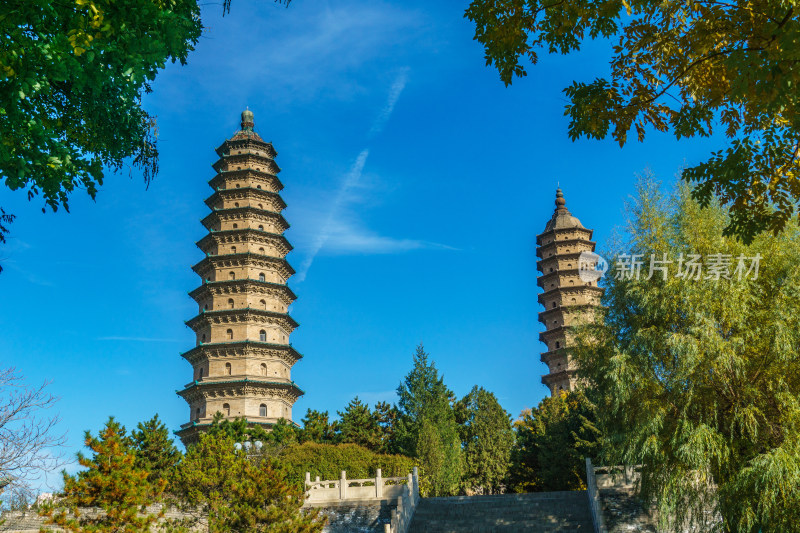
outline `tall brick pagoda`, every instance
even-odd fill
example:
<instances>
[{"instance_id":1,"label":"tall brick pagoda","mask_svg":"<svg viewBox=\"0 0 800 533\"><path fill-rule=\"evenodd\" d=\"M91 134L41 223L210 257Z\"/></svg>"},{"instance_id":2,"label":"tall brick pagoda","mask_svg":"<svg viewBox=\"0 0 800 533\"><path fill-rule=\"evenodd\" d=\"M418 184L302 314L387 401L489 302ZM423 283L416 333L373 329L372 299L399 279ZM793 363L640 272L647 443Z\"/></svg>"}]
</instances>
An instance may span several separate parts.
<instances>
[{"instance_id":1,"label":"tall brick pagoda","mask_svg":"<svg viewBox=\"0 0 800 533\"><path fill-rule=\"evenodd\" d=\"M191 268L202 280L202 285L188 294L198 303L199 314L185 323L196 333L196 346L181 355L192 365L193 379L178 394L189 404L190 420L176 432L185 445L195 441L199 431L210 424L215 413L219 412L227 419L245 416L249 423L269 428L281 418L292 420L292 406L303 393L291 380L291 367L302 357L289 343L290 334L299 325L288 315L288 307L297 298L286 283L295 272L284 257L293 249L282 233L290 226L280 213L286 206L279 193L284 187L277 176L280 170L274 159L277 154L271 143L265 142L254 130L253 112L242 112L241 129L216 149L220 159L212 166L217 173L209 183L215 192L205 201L212 212L201 221L209 233L196 244L206 257Z\"/></svg>"},{"instance_id":2,"label":"tall brick pagoda","mask_svg":"<svg viewBox=\"0 0 800 533\"><path fill-rule=\"evenodd\" d=\"M548 348L541 355L541 359L548 367L548 373L542 377L542 382L549 387L552 396L561 390L572 391L576 386L575 365L566 352L572 341L570 327L591 316L592 307L599 306L603 290L597 286L597 280L585 281L579 273L579 258L582 252L594 252L596 243L591 241L593 230L584 228L580 221L567 210L562 191L558 188L555 202L556 208L543 233L537 236L537 267L541 274L538 279L538 284L543 290L537 300L546 309L539 313L539 320L546 328L540 335L540 339Z\"/></svg>"}]
</instances>

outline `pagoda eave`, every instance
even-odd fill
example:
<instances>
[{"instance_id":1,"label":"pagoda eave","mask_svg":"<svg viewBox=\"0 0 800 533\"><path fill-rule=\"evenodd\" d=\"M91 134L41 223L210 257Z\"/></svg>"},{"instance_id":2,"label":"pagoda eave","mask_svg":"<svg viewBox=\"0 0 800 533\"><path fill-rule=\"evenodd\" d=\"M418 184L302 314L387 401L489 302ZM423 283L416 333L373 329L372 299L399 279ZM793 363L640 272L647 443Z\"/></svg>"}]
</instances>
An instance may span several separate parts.
<instances>
[{"instance_id":1,"label":"pagoda eave","mask_svg":"<svg viewBox=\"0 0 800 533\"><path fill-rule=\"evenodd\" d=\"M283 357L286 362L292 366L304 357L289 344L279 344L261 341L244 340L219 343L202 343L185 352L181 353L181 357L191 363L195 363L201 360L208 360L214 358L223 358L232 353L239 354L244 353L244 357L255 357L255 353L267 354L273 357Z\"/></svg>"},{"instance_id":2,"label":"pagoda eave","mask_svg":"<svg viewBox=\"0 0 800 533\"><path fill-rule=\"evenodd\" d=\"M272 211L246 206L244 207L238 207L215 210L201 220L201 224L210 232L214 230L214 223L220 224L225 220L237 220L245 217L229 217L225 216L238 214L245 215L249 213L256 213L262 216L266 219L272 220L278 228L280 234L290 228L289 224L281 214Z\"/></svg>"},{"instance_id":3,"label":"pagoda eave","mask_svg":"<svg viewBox=\"0 0 800 533\"><path fill-rule=\"evenodd\" d=\"M237 280L227 280L207 282L187 294L196 301L200 297L213 293L212 288L244 287L247 288L260 288L262 287L274 290L285 294L285 301L292 302L297 298L291 288L284 284L248 279L239 279ZM234 291L223 292L224 294L233 293Z\"/></svg>"},{"instance_id":4,"label":"pagoda eave","mask_svg":"<svg viewBox=\"0 0 800 533\"><path fill-rule=\"evenodd\" d=\"M568 293L578 293L586 291L593 292L600 295L604 294L604 289L594 285L566 285L564 286L556 287L543 292L538 295L539 304L551 298L553 294Z\"/></svg>"},{"instance_id":5,"label":"pagoda eave","mask_svg":"<svg viewBox=\"0 0 800 533\"><path fill-rule=\"evenodd\" d=\"M292 381L287 381L260 380L252 378L244 378L240 379L207 381L195 381L175 393L189 403L198 396L206 394L217 395L227 389L234 389L240 396L246 396L254 392L282 391L290 400L295 401L306 393Z\"/></svg>"},{"instance_id":6,"label":"pagoda eave","mask_svg":"<svg viewBox=\"0 0 800 533\"><path fill-rule=\"evenodd\" d=\"M220 146L215 149L215 151L220 157L226 153L226 148L229 147L236 149L241 148L251 143L259 148L265 148L270 158L273 158L277 156L277 152L271 142L265 141L259 137L257 138L243 138L232 140L225 140Z\"/></svg>"},{"instance_id":7,"label":"pagoda eave","mask_svg":"<svg viewBox=\"0 0 800 533\"><path fill-rule=\"evenodd\" d=\"M281 267L288 278L295 274L295 271L285 258L280 258L263 254L258 254L250 252L246 252L238 254L214 255L209 255L192 267L193 271L202 277L206 269L256 264L261 263Z\"/></svg>"},{"instance_id":8,"label":"pagoda eave","mask_svg":"<svg viewBox=\"0 0 800 533\"><path fill-rule=\"evenodd\" d=\"M556 234L568 232L583 232L588 235L587 240L591 240L593 234L593 230L585 228L573 227L575 228L557 228L546 231L536 236L536 244L540 246L543 238L551 235Z\"/></svg>"},{"instance_id":9,"label":"pagoda eave","mask_svg":"<svg viewBox=\"0 0 800 533\"><path fill-rule=\"evenodd\" d=\"M230 242L246 242L250 238L254 239L251 242L266 243L270 241L277 241L282 249L288 254L293 248L292 246L284 236L278 233L270 232L249 228L239 228L230 230L212 231L194 244L203 251L206 246L213 244L226 244ZM217 254L220 255L235 255L233 254Z\"/></svg>"},{"instance_id":10,"label":"pagoda eave","mask_svg":"<svg viewBox=\"0 0 800 533\"><path fill-rule=\"evenodd\" d=\"M193 330L199 325L205 322L209 324L216 323L230 323L255 322L255 318L271 318L283 322L287 325L288 333L299 327L299 323L294 320L288 313L282 313L249 307L240 309L228 309L204 311L184 323Z\"/></svg>"}]
</instances>

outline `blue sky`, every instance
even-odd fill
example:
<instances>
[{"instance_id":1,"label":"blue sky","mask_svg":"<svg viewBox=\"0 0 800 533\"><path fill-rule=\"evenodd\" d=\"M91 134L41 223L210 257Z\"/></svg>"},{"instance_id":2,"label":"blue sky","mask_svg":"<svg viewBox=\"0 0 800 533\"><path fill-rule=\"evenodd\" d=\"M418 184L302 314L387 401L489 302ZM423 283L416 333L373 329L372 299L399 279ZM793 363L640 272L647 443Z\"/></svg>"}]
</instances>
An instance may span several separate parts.
<instances>
[{"instance_id":1,"label":"blue sky","mask_svg":"<svg viewBox=\"0 0 800 533\"><path fill-rule=\"evenodd\" d=\"M594 231L600 245L621 221L625 199L633 192L636 174L648 169L669 183L682 166L703 160L715 146L708 141L679 141L660 133L621 149L611 141L569 141L561 90L575 79L586 81L606 74L610 44L597 41L573 56L543 56L526 78L505 89L494 70L485 67L482 48L472 40L473 26L462 16L467 2L293 1L287 10L264 0L235 0L227 17L217 4L204 6L205 33L186 67L171 64L158 78L144 106L159 119L160 174L147 191L138 177L109 176L95 203L79 192L72 197L71 213L41 214L42 201L2 189L0 206L19 216L0 258L5 270L0 276L0 365L17 367L32 384L51 379L71 455L81 447L83 429L97 430L110 414L131 427L157 412L173 430L188 419L188 407L174 392L192 379L190 366L177 355L194 345L192 332L182 324L197 310L187 293L200 283L189 267L202 257L194 242L201 239L215 147L237 130L240 112L247 106L255 113L256 130L277 148L290 228L286 235L295 248L288 258L299 274L289 282L299 298L290 311L300 325L291 342L306 357L293 368L293 378L306 392L293 411L298 422L308 407L335 412L356 395L367 401L394 400L394 391L410 367L415 346L422 341L455 393L461 397L476 383L492 391L513 416L544 398L540 352L534 242L552 213L555 188L560 182L570 210Z\"/></svg>"}]
</instances>

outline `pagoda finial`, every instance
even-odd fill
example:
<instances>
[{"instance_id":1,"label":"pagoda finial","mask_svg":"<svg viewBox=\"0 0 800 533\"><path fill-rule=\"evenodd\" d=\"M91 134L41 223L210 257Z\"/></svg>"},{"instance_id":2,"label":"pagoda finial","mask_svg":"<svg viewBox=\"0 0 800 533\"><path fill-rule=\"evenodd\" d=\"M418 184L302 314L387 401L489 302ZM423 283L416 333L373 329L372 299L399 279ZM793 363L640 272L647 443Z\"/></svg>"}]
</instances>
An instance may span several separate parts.
<instances>
[{"instance_id":1,"label":"pagoda finial","mask_svg":"<svg viewBox=\"0 0 800 533\"><path fill-rule=\"evenodd\" d=\"M563 195L562 191L559 187L556 192L556 199L555 201L556 209L566 209L565 206L566 202Z\"/></svg>"},{"instance_id":2,"label":"pagoda finial","mask_svg":"<svg viewBox=\"0 0 800 533\"><path fill-rule=\"evenodd\" d=\"M253 131L254 125L254 115L248 108L241 113L241 125L242 131L250 132Z\"/></svg>"}]
</instances>

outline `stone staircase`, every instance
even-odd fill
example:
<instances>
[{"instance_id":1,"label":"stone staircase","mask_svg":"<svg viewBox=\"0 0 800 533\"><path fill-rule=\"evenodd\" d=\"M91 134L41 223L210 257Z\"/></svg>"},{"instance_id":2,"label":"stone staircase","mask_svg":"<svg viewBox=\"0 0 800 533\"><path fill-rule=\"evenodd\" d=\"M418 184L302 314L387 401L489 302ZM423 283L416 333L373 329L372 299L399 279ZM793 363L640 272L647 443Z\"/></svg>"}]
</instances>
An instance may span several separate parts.
<instances>
[{"instance_id":1,"label":"stone staircase","mask_svg":"<svg viewBox=\"0 0 800 533\"><path fill-rule=\"evenodd\" d=\"M419 501L408 533L483 533L528 532L544 533L579 532L593 533L593 528L590 509L586 491L557 492L440 498L424 498Z\"/></svg>"}]
</instances>

